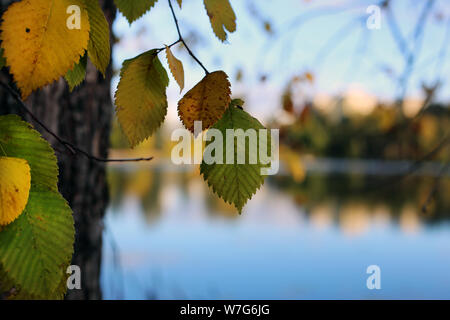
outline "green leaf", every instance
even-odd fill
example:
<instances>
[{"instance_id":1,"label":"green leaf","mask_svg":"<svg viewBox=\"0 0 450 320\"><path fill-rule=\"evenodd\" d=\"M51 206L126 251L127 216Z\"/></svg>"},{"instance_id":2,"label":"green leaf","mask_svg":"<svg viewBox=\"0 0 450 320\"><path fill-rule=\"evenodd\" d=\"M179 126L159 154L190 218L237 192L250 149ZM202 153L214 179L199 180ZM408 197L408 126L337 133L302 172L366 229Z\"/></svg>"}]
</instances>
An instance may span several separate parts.
<instances>
[{"instance_id":1,"label":"green leaf","mask_svg":"<svg viewBox=\"0 0 450 320\"><path fill-rule=\"evenodd\" d=\"M34 191L30 192L30 198L24 212L16 221L9 225L0 232L0 268L7 279L6 284L13 284L19 292L18 298L49 299L62 299L67 287L59 285L66 277L66 269L70 263L73 252L74 231L73 220L71 210L65 201L59 193L52 191L38 190L34 187ZM8 290L7 286L1 290Z\"/></svg>"},{"instance_id":2,"label":"green leaf","mask_svg":"<svg viewBox=\"0 0 450 320\"><path fill-rule=\"evenodd\" d=\"M267 143L267 149L270 156L270 137L266 139L260 139L259 130L264 128L260 122L238 107L233 106L239 103L234 100L226 111L223 116L212 128L218 130L222 133L223 141L223 164L217 163L207 164L204 159L200 167L200 171L204 179L216 194L227 202L234 205L240 213L246 202L251 198L264 182L264 177L261 173L261 168L269 168L268 164L263 164L259 156L259 152L260 144ZM256 130L257 147L255 145L256 155L251 153L249 139L239 139L234 136L234 147L227 155L227 140L226 129L242 129L245 133L248 129L252 129ZM245 151L245 161L242 165L238 161L238 153ZM205 151L205 155L209 145L215 142L214 138L206 143ZM233 163L227 164L227 158L232 155L234 159ZM255 156L256 162L252 164L250 160L250 156Z\"/></svg>"},{"instance_id":3,"label":"green leaf","mask_svg":"<svg viewBox=\"0 0 450 320\"><path fill-rule=\"evenodd\" d=\"M157 1L158 0L114 0L115 3L120 12L125 16L130 24L139 18L152 8Z\"/></svg>"},{"instance_id":4,"label":"green leaf","mask_svg":"<svg viewBox=\"0 0 450 320\"><path fill-rule=\"evenodd\" d=\"M73 69L68 71L64 77L67 82L69 86L70 92L72 92L74 88L81 84L84 80L86 75L87 57L86 53L75 66L74 64Z\"/></svg>"},{"instance_id":5,"label":"green leaf","mask_svg":"<svg viewBox=\"0 0 450 320\"><path fill-rule=\"evenodd\" d=\"M58 170L56 157L53 150L48 143L41 136L37 131L31 129L31 125L23 121L15 115L0 116L0 147L1 145L0 153L6 152L6 156L20 158L27 160L31 170L31 185L44 188L53 191L58 192L57 184L58 180Z\"/></svg>"},{"instance_id":6,"label":"green leaf","mask_svg":"<svg viewBox=\"0 0 450 320\"><path fill-rule=\"evenodd\" d=\"M116 110L119 122L132 147L133 147L147 138L160 126L166 116L168 107L166 91L169 81L168 75L157 56L157 50L151 50L140 55L133 59L127 60L123 63L120 80L115 96Z\"/></svg>"},{"instance_id":7,"label":"green leaf","mask_svg":"<svg viewBox=\"0 0 450 320\"><path fill-rule=\"evenodd\" d=\"M57 161L53 151L48 142L43 139L38 132L32 129L30 124L22 121L18 116L12 115L0 116L0 152L9 157L21 158L27 161L30 167L31 177L31 186L28 202L22 214L13 222L5 227L0 228L0 292L9 291L13 286L18 294L14 298L51 299L62 298L66 290L65 279L67 279L66 270L70 263L73 251L74 233L74 224L71 210L64 199L59 193L57 187L58 174Z\"/></svg>"},{"instance_id":8,"label":"green leaf","mask_svg":"<svg viewBox=\"0 0 450 320\"><path fill-rule=\"evenodd\" d=\"M88 12L90 27L90 37L87 50L89 58L99 71L105 76L106 70L110 61L110 38L109 25L99 4L98 0L84 0Z\"/></svg>"},{"instance_id":9,"label":"green leaf","mask_svg":"<svg viewBox=\"0 0 450 320\"><path fill-rule=\"evenodd\" d=\"M204 4L211 23L212 28L216 36L223 42L227 40L227 31L231 33L236 31L236 16L230 3L229 0L204 0Z\"/></svg>"}]
</instances>

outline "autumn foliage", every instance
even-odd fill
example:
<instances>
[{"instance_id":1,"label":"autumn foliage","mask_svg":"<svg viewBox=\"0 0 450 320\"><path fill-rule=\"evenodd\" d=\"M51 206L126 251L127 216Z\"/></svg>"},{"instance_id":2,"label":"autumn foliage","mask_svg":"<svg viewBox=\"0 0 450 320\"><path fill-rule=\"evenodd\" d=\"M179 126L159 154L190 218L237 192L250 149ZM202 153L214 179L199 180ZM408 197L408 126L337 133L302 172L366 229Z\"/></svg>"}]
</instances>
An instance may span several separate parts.
<instances>
[{"instance_id":1,"label":"autumn foliage","mask_svg":"<svg viewBox=\"0 0 450 320\"><path fill-rule=\"evenodd\" d=\"M32 127L15 116L2 116L0 120L0 272L1 278L0 289L6 291L13 287L18 289L13 298L62 298L66 290L66 269L70 262L73 251L74 232L71 211L66 202L58 192L57 183L57 164L53 149ZM23 100L27 99L33 92L64 76L71 90L84 81L88 59L104 75L111 60L109 25L97 0L22 0L11 5L2 17L1 36L2 60L11 74ZM166 89L169 83L168 73L160 61L159 54L164 51L172 76L183 92L185 75L182 61L174 56L170 46L163 46L124 61L120 74L120 81L115 95L116 115L132 148L151 136L164 122L168 107ZM231 103L231 86L226 73L222 71L208 72L191 51L182 37L171 2L169 1L179 36L177 43L183 43L189 53L205 71L205 77L184 95L178 104L178 113L181 121L187 129L194 132L194 121L202 121L204 130L213 127L222 131L229 129L260 129L264 127L244 110ZM211 165L203 163L200 170L204 178L215 193L226 201L234 204L239 212L265 180L258 169L262 164L242 165L219 164ZM212 30L220 41L227 41L228 33L236 31L236 15L228 0L204 0L205 10L210 19ZM157 4L158 0L114 0L119 11L132 23ZM178 0L179 9L183 5L182 0Z\"/></svg>"}]
</instances>

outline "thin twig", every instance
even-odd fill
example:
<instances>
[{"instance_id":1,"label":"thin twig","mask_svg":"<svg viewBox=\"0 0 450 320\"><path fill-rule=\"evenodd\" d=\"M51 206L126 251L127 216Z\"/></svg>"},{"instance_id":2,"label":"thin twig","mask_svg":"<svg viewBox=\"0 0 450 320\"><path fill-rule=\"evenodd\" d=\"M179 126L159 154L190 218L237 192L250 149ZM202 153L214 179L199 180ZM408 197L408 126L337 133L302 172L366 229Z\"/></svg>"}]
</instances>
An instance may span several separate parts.
<instances>
[{"instance_id":1,"label":"thin twig","mask_svg":"<svg viewBox=\"0 0 450 320\"><path fill-rule=\"evenodd\" d=\"M18 93L12 88L7 84L3 82L0 82L0 85L8 91L19 104L20 107L38 124L53 137L60 143L65 147L74 155L76 154L75 148L74 150L71 145L62 139L52 131L35 116L28 108L22 100Z\"/></svg>"},{"instance_id":2,"label":"thin twig","mask_svg":"<svg viewBox=\"0 0 450 320\"><path fill-rule=\"evenodd\" d=\"M206 74L209 74L209 72L206 68L201 62L194 54L188 46L182 36L179 25L178 20L175 13L174 9L172 5L171 0L168 0L169 6L172 13L173 18L175 23L179 38L179 41L182 42L188 52L193 59L202 67Z\"/></svg>"},{"instance_id":3,"label":"thin twig","mask_svg":"<svg viewBox=\"0 0 450 320\"><path fill-rule=\"evenodd\" d=\"M255 65L259 70L263 66L265 66L267 58L272 51L277 47L276 43L284 40L284 45L282 46L282 53L284 56L281 62L284 66L288 64L294 50L292 50L293 45L298 42L296 38L301 34L300 27L308 22L328 15L332 15L344 13L345 11L354 10L354 8L349 6L342 7L330 6L327 5L313 8L308 11L303 12L288 22L283 23L283 25L279 27L279 31L275 30L273 34L262 47L261 54L258 59L255 59ZM280 69L280 66L276 64L276 68Z\"/></svg>"},{"instance_id":4,"label":"thin twig","mask_svg":"<svg viewBox=\"0 0 450 320\"><path fill-rule=\"evenodd\" d=\"M400 98L402 108L403 104L407 91L408 87L408 83L414 68L416 60L420 53L422 45L422 35L424 31L424 27L428 16L436 0L428 0L423 9L420 15L417 20L413 35L413 47L408 52L405 57L406 64L402 75L399 80L399 82L401 89L401 93Z\"/></svg>"},{"instance_id":5,"label":"thin twig","mask_svg":"<svg viewBox=\"0 0 450 320\"><path fill-rule=\"evenodd\" d=\"M332 51L336 49L338 44L341 44L347 37L351 35L352 31L359 30L356 28L354 28L355 24L361 23L363 18L359 16L349 21L335 32L332 36L328 38L324 45L320 49L315 58L313 65L324 66L324 61L328 55L332 53ZM337 40L337 45L336 43Z\"/></svg>"},{"instance_id":6,"label":"thin twig","mask_svg":"<svg viewBox=\"0 0 450 320\"><path fill-rule=\"evenodd\" d=\"M443 174L446 170L447 168L450 164L448 161L447 163L443 165L438 175L435 180L434 185L428 196L426 200L422 206L422 213L425 214L428 212L428 209L431 203L437 192L439 187L439 183L441 179Z\"/></svg>"},{"instance_id":7,"label":"thin twig","mask_svg":"<svg viewBox=\"0 0 450 320\"><path fill-rule=\"evenodd\" d=\"M386 187L392 187L401 183L405 179L420 169L424 162L430 159L436 155L445 147L450 143L450 136L448 132L444 137L439 144L422 157L411 164L406 172L400 177L396 177L372 186L368 186L366 191L370 192L374 191L385 190Z\"/></svg>"},{"instance_id":8,"label":"thin twig","mask_svg":"<svg viewBox=\"0 0 450 320\"><path fill-rule=\"evenodd\" d=\"M7 90L18 103L25 113L29 115L35 123L36 123L40 126L53 137L62 145L68 150L70 151L72 155L81 154L87 158L94 161L101 162L130 162L149 161L153 160L153 157L143 158L121 159L110 159L97 157L81 149L72 143L65 140L60 137L50 129L32 113L22 100L18 93L12 88L7 84L0 80L0 86Z\"/></svg>"},{"instance_id":9,"label":"thin twig","mask_svg":"<svg viewBox=\"0 0 450 320\"><path fill-rule=\"evenodd\" d=\"M404 36L403 35L397 22L393 12L392 11L391 6L388 4L386 7L386 14L389 27L389 29L394 40L401 54L406 57L407 56L409 52L409 48Z\"/></svg>"},{"instance_id":10,"label":"thin twig","mask_svg":"<svg viewBox=\"0 0 450 320\"><path fill-rule=\"evenodd\" d=\"M182 42L179 38L178 40L167 46L169 48L170 48L175 45L181 42ZM158 53L162 51L166 50L166 47L165 47L157 49L156 50L157 54Z\"/></svg>"},{"instance_id":11,"label":"thin twig","mask_svg":"<svg viewBox=\"0 0 450 320\"><path fill-rule=\"evenodd\" d=\"M438 79L440 79L441 75L444 70L444 65L446 60L448 45L450 38L450 17L447 22L447 25L446 30L441 48L439 52L438 57L436 60L436 72L439 76Z\"/></svg>"}]
</instances>

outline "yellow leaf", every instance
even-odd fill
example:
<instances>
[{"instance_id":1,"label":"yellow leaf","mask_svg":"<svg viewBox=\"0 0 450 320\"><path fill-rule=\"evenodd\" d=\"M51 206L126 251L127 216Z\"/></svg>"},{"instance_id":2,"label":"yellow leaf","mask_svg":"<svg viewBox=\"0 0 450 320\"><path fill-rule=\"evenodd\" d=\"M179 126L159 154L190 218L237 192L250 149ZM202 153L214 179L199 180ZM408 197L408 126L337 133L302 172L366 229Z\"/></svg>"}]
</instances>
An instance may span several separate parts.
<instances>
[{"instance_id":1,"label":"yellow leaf","mask_svg":"<svg viewBox=\"0 0 450 320\"><path fill-rule=\"evenodd\" d=\"M31 181L30 168L27 161L23 159L6 157L0 157L0 225L7 225L14 221L23 211L28 201L29 193L31 185Z\"/></svg>"},{"instance_id":2,"label":"yellow leaf","mask_svg":"<svg viewBox=\"0 0 450 320\"><path fill-rule=\"evenodd\" d=\"M12 4L3 15L3 21L1 27L2 32L0 37L2 41L1 45L4 50L4 56L24 99L28 97L31 92L48 84L62 76L78 62L88 45L90 26L87 12L84 7L82 0L23 0Z\"/></svg>"},{"instance_id":3,"label":"yellow leaf","mask_svg":"<svg viewBox=\"0 0 450 320\"><path fill-rule=\"evenodd\" d=\"M315 82L314 81L314 75L310 72L306 72L304 75L307 80L311 83Z\"/></svg>"},{"instance_id":4,"label":"yellow leaf","mask_svg":"<svg viewBox=\"0 0 450 320\"><path fill-rule=\"evenodd\" d=\"M280 146L280 158L286 165L287 169L292 177L294 181L298 183L303 182L306 177L306 174L303 162L299 153L287 147Z\"/></svg>"},{"instance_id":5,"label":"yellow leaf","mask_svg":"<svg viewBox=\"0 0 450 320\"><path fill-rule=\"evenodd\" d=\"M217 37L223 42L227 39L227 34L225 30L231 33L236 31L236 16L229 1L230 0L204 0L204 4L211 23L212 28Z\"/></svg>"},{"instance_id":6,"label":"yellow leaf","mask_svg":"<svg viewBox=\"0 0 450 320\"><path fill-rule=\"evenodd\" d=\"M161 125L167 113L167 103L166 90L169 80L166 72L157 56L156 50L150 50L133 59L124 61L122 69L120 81L115 95L116 109L119 122L132 147L133 147L147 138Z\"/></svg>"},{"instance_id":7,"label":"yellow leaf","mask_svg":"<svg viewBox=\"0 0 450 320\"><path fill-rule=\"evenodd\" d=\"M175 57L168 46L166 46L166 55L169 67L172 74L178 84L180 88L180 94L184 87L184 70L182 62Z\"/></svg>"},{"instance_id":8,"label":"yellow leaf","mask_svg":"<svg viewBox=\"0 0 450 320\"><path fill-rule=\"evenodd\" d=\"M98 0L84 0L88 12L90 27L90 38L88 44L88 55L90 59L99 71L105 75L105 73L110 61L110 40L109 25L99 4Z\"/></svg>"},{"instance_id":9,"label":"yellow leaf","mask_svg":"<svg viewBox=\"0 0 450 320\"><path fill-rule=\"evenodd\" d=\"M182 7L182 0L177 0L177 1L181 10Z\"/></svg>"},{"instance_id":10,"label":"yellow leaf","mask_svg":"<svg viewBox=\"0 0 450 320\"><path fill-rule=\"evenodd\" d=\"M178 113L181 120L187 129L194 133L194 121L202 121L202 130L205 130L215 124L222 116L228 107L231 101L230 94L231 96L230 83L225 72L221 71L216 71L207 75L178 102Z\"/></svg>"}]
</instances>

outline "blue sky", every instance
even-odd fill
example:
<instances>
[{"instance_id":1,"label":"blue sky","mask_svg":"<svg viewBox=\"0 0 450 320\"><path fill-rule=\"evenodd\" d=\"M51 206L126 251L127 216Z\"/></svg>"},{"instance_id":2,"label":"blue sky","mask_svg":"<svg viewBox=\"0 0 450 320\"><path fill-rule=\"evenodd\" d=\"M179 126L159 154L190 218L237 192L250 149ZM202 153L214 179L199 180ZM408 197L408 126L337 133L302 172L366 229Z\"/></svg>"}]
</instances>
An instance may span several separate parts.
<instances>
[{"instance_id":1,"label":"blue sky","mask_svg":"<svg viewBox=\"0 0 450 320\"><path fill-rule=\"evenodd\" d=\"M364 19L357 21L357 17L368 17L366 10L369 5L378 3L373 0L350 1L308 0L230 0L237 16L238 30L229 36L228 42L223 44L214 36L201 0L184 0L181 11L173 0L183 34L189 43L191 30L195 30L197 37L192 47L196 54L209 70L223 70L230 75L233 95L246 97L247 107L257 115L267 118L279 109L280 94L291 77L310 70L315 76L315 84L307 89L305 94L312 96L319 93L341 94L356 84L360 89L386 100L394 99L398 92L395 80L385 71L389 69L392 76L403 73L404 61L392 37L385 16L381 16L381 30L368 30ZM421 81L431 84L438 73L444 82L437 97L447 103L450 99L450 85L448 76L450 69L450 52L444 59L438 60L439 53L443 51L445 37L450 33L450 0L436 0L433 11L426 26L422 44L415 71L410 81L408 96L421 98ZM178 39L167 1L159 0L153 9L130 27L121 13L114 24L114 30L121 40L116 46L114 56L115 67L119 67L124 59L132 58L146 50L159 48ZM412 38L412 33L425 1L411 0L394 0L394 11L402 33L408 39ZM204 76L202 69L182 50L174 50L175 55L183 61L186 74L186 87L183 94ZM271 22L275 34L271 37L264 31L262 22L252 16L249 3L255 7L263 19ZM168 90L169 104L175 104L181 96L173 78ZM305 20L303 24L295 26L291 24L300 16L307 17L323 7L329 14ZM244 78L239 84L235 79L238 69L243 69ZM339 41L328 43L335 33L340 33ZM262 74L268 74L268 80L262 84L259 79ZM160 59L165 65L165 55L161 52ZM446 18L439 20L437 16L439 12ZM174 117L175 111L171 110L169 116Z\"/></svg>"}]
</instances>

